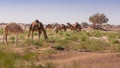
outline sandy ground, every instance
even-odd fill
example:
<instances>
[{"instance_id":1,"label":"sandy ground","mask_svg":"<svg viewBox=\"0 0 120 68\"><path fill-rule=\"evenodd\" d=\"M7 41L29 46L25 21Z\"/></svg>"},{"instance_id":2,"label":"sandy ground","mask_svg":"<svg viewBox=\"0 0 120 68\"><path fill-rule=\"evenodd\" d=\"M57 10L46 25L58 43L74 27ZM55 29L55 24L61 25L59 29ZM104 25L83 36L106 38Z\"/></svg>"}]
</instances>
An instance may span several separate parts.
<instances>
[{"instance_id":1,"label":"sandy ground","mask_svg":"<svg viewBox=\"0 0 120 68\"><path fill-rule=\"evenodd\" d=\"M100 53L86 52L64 52L64 53L52 55L50 57L51 61L54 62L58 64L57 67L60 68L65 68L63 67L70 68L77 68L75 67L80 68L120 68L120 53Z\"/></svg>"},{"instance_id":2,"label":"sandy ground","mask_svg":"<svg viewBox=\"0 0 120 68\"><path fill-rule=\"evenodd\" d=\"M57 54L53 54L48 57L45 61L50 61L56 64L57 66L57 68L120 68L120 53L108 53L92 52L86 52L70 51L59 51L61 52ZM15 51L17 51L21 53L22 55L23 51L21 48L15 48ZM37 51L46 50L50 49L50 47L46 48L42 48L37 50ZM35 51L36 49L32 47L29 47L28 46L28 50L30 48L30 50L34 50ZM105 37L99 39L103 39L107 40L107 38ZM0 36L0 41L2 41L2 36ZM97 38L91 37L91 39L95 39Z\"/></svg>"},{"instance_id":3,"label":"sandy ground","mask_svg":"<svg viewBox=\"0 0 120 68\"><path fill-rule=\"evenodd\" d=\"M57 67L58 68L120 68L120 53L113 53L97 52L87 52L71 51L60 51L56 54L49 55L46 59L42 60L45 61L49 61L55 63L55 64ZM27 51L29 49L35 51L42 51L46 50L51 49L50 47L44 48L36 49L32 47L27 47ZM20 54L25 53L23 52L24 48L22 49L18 48L14 48L15 51L20 53L22 53ZM42 63L40 62L42 61L38 61L38 62L35 63L37 64Z\"/></svg>"}]
</instances>

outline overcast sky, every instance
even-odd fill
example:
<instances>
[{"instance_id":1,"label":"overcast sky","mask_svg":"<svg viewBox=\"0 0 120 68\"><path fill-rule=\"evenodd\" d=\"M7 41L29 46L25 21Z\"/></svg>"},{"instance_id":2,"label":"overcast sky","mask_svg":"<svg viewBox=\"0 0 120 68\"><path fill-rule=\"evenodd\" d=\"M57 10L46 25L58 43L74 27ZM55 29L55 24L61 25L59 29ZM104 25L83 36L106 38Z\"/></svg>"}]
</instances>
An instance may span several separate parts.
<instances>
[{"instance_id":1,"label":"overcast sky","mask_svg":"<svg viewBox=\"0 0 120 68\"><path fill-rule=\"evenodd\" d=\"M104 13L109 19L109 24L119 24L120 26L120 0L0 0L0 22L4 22L7 23L11 22L24 23L30 23L34 21L36 19L38 19L45 24L58 22L59 23L65 23L69 22L72 23L77 22L81 23L82 22L86 22L90 23L88 19L89 19L90 16L96 13Z\"/></svg>"}]
</instances>

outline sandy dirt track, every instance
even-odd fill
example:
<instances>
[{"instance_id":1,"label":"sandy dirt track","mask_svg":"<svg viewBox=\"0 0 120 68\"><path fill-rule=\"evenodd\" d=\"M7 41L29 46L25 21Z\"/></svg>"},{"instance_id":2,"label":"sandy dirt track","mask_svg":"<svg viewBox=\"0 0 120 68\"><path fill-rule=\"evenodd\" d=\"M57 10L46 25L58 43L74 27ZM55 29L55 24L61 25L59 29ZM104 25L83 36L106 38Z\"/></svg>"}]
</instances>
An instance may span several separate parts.
<instances>
[{"instance_id":1,"label":"sandy dirt track","mask_svg":"<svg viewBox=\"0 0 120 68\"><path fill-rule=\"evenodd\" d=\"M63 67L68 68L75 68L70 66L73 65L71 66L75 66L80 68L120 68L120 53L101 53L87 52L66 52L59 54L51 55L49 58L51 61L56 63L58 68L65 68Z\"/></svg>"}]
</instances>

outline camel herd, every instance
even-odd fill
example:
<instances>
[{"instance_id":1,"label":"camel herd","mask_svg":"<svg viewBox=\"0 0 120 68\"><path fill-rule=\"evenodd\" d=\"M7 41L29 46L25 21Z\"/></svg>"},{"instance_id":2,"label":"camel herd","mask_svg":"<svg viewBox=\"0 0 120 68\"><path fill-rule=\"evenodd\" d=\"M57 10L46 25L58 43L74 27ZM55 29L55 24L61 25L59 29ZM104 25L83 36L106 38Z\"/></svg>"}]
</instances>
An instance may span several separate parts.
<instances>
[{"instance_id":1,"label":"camel herd","mask_svg":"<svg viewBox=\"0 0 120 68\"><path fill-rule=\"evenodd\" d=\"M77 22L76 22L73 24L67 23L67 25L63 24L54 24L56 25L52 24L49 24L44 27L47 29L54 29L57 34L59 30L60 31L64 31L68 30L81 31L81 29L82 29L80 24Z\"/></svg>"},{"instance_id":2,"label":"camel herd","mask_svg":"<svg viewBox=\"0 0 120 68\"><path fill-rule=\"evenodd\" d=\"M29 40L30 34L33 40L33 35L35 30L36 31L38 32L38 37L39 39L42 32L44 34L44 38L47 39L48 39L48 37L46 33L46 29L54 29L57 34L59 30L60 31L66 31L67 29L71 30L80 31L81 29L81 25L77 22L73 24L67 23L67 25L63 24L57 24L51 25L53 24L43 25L43 23L38 20L36 20L30 24L29 27L28 38ZM5 23L5 27L3 29L3 42L8 45L7 38L8 33L13 33L15 36L15 43L17 46L18 40L18 36L19 34L24 32L24 28L20 26L20 25L13 22L12 23L6 24Z\"/></svg>"},{"instance_id":3,"label":"camel herd","mask_svg":"<svg viewBox=\"0 0 120 68\"><path fill-rule=\"evenodd\" d=\"M28 31L28 40L31 34L32 40L33 38L34 32L37 31L38 33L38 38L40 38L42 32L44 34L44 38L47 39L48 39L48 37L46 31L47 30L53 29L57 34L59 31L66 31L70 30L79 32L80 30L81 32L81 29L85 28L80 25L82 24L80 24L77 22L76 22L73 24L69 23L63 24L57 24L59 23L53 24L49 24L45 25L41 22L38 20L36 20L30 24L18 24L20 23L17 24L13 22L11 23L6 24L4 23L0 23L0 28L2 24L3 26L4 24L4 29L2 26L3 30L3 42L8 45L7 38L7 37L9 33L13 33L15 36L15 43L17 46L18 40L18 36L19 34L24 32L24 30L28 29L29 33ZM119 29L120 26L116 26L107 25L103 25L102 28L104 28L108 30L112 30L113 31L112 29L118 30L116 29L120 30L120 27ZM87 28L91 27L90 26L89 24Z\"/></svg>"},{"instance_id":4,"label":"camel herd","mask_svg":"<svg viewBox=\"0 0 120 68\"><path fill-rule=\"evenodd\" d=\"M50 30L51 29L55 31L57 33L60 31L69 31L67 30L71 31L70 30L79 32L79 30L80 32L82 28L84 30L85 27L84 27L80 24L77 22L76 22L73 24L69 23L63 24L54 23L56 24L49 24L45 25L41 22L38 20L33 21L31 24L23 24L17 23L17 24L13 22L11 23L5 24L7 23L0 23L0 28L3 28L3 42L8 45L7 38L8 34L11 33L15 35L15 43L17 46L18 40L18 36L19 34L25 32L23 31L28 29L29 33L28 31L28 40L31 34L31 36L33 40L33 35L35 34L33 34L36 30L38 33L38 37L39 39L42 32L44 34L44 38L47 39L48 39L48 37L46 33L46 30ZM116 31L120 31L120 27L118 24L117 26L106 24L107 25L103 25L102 28L106 29L104 30ZM86 27L88 28L91 26L89 25Z\"/></svg>"}]
</instances>

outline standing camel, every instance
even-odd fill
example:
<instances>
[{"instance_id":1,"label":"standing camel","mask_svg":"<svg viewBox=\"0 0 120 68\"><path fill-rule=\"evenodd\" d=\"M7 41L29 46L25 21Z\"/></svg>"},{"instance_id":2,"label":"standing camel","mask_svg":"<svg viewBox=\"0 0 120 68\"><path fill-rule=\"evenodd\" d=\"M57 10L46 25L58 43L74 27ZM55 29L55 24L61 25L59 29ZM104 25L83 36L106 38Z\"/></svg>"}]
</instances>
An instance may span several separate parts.
<instances>
[{"instance_id":1,"label":"standing camel","mask_svg":"<svg viewBox=\"0 0 120 68\"><path fill-rule=\"evenodd\" d=\"M28 38L30 37L30 33L32 32L32 38L33 40L33 35L34 31L38 31L39 35L38 33L38 37L39 39L42 32L43 32L45 40L46 39L48 39L46 32L46 31L43 24L41 24L43 23L38 21L40 20L35 20L35 21L31 23L33 24L31 24L29 29Z\"/></svg>"},{"instance_id":2,"label":"standing camel","mask_svg":"<svg viewBox=\"0 0 120 68\"><path fill-rule=\"evenodd\" d=\"M73 24L73 30L77 31L81 31L81 29L82 29L80 24L77 22Z\"/></svg>"},{"instance_id":3,"label":"standing camel","mask_svg":"<svg viewBox=\"0 0 120 68\"><path fill-rule=\"evenodd\" d=\"M7 38L8 33L12 33L15 34L15 43L17 46L18 39L18 35L19 33L23 33L24 32L22 28L18 25L16 23L12 23L8 24L4 27L3 32L3 43L5 39L5 41L8 45Z\"/></svg>"}]
</instances>

